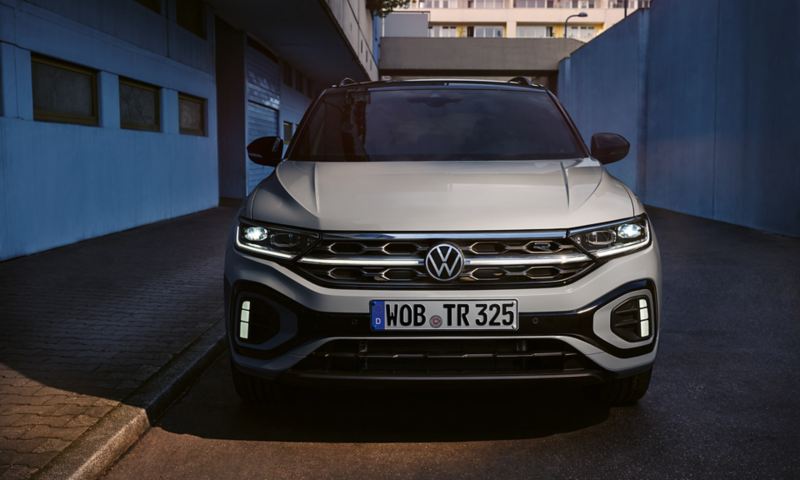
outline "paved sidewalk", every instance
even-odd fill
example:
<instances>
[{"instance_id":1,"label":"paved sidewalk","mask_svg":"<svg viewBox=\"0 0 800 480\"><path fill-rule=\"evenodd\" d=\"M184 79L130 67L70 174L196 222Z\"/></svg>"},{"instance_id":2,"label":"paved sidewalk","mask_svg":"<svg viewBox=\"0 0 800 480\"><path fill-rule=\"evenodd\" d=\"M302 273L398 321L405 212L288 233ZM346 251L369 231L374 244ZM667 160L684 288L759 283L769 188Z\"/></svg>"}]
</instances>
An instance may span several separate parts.
<instances>
[{"instance_id":1,"label":"paved sidewalk","mask_svg":"<svg viewBox=\"0 0 800 480\"><path fill-rule=\"evenodd\" d=\"M0 450L0 479L29 477L55 457L223 317L222 282L224 247L229 223L236 211L232 208L220 208L76 244L48 252L0 263Z\"/></svg>"}]
</instances>

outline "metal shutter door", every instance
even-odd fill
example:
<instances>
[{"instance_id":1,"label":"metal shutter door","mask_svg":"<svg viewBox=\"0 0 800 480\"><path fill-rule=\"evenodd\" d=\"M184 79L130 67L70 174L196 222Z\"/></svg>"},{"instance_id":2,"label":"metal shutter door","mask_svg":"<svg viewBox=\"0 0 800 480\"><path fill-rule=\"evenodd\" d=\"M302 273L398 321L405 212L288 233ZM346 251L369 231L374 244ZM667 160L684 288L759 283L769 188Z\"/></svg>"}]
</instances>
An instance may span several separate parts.
<instances>
[{"instance_id":1,"label":"metal shutter door","mask_svg":"<svg viewBox=\"0 0 800 480\"><path fill-rule=\"evenodd\" d=\"M247 103L246 114L246 139L247 143L264 136L279 136L279 127L278 122L280 102L280 66L265 55L252 47L248 46L246 52ZM246 175L247 193L249 194L262 179L266 177L272 172L273 168L258 165L248 160L246 164Z\"/></svg>"}]
</instances>

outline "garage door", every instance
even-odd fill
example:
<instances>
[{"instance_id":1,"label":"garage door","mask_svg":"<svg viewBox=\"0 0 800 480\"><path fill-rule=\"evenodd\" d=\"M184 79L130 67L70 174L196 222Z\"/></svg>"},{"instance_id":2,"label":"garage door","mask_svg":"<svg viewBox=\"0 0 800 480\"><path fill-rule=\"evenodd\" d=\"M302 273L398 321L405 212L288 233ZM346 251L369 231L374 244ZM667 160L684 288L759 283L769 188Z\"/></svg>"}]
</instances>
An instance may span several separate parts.
<instances>
[{"instance_id":1,"label":"garage door","mask_svg":"<svg viewBox=\"0 0 800 480\"><path fill-rule=\"evenodd\" d=\"M255 45L248 45L246 52L247 103L246 114L247 143L263 136L279 136L278 114L280 106L280 65ZM258 165L247 160L246 177L247 190L249 194L258 183L272 172L272 168Z\"/></svg>"}]
</instances>

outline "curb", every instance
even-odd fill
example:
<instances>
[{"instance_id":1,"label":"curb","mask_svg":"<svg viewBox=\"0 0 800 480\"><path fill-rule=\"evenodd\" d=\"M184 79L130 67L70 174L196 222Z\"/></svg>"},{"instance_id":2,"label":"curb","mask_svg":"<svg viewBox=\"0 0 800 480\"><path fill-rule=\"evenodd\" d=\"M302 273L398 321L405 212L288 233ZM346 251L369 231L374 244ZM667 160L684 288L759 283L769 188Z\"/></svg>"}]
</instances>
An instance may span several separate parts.
<instances>
[{"instance_id":1,"label":"curb","mask_svg":"<svg viewBox=\"0 0 800 480\"><path fill-rule=\"evenodd\" d=\"M140 439L175 400L182 394L192 381L206 369L225 347L223 321L218 321L204 332L191 344L180 352L131 395L124 400L32 477L36 479L78 479L97 478L109 468Z\"/></svg>"}]
</instances>

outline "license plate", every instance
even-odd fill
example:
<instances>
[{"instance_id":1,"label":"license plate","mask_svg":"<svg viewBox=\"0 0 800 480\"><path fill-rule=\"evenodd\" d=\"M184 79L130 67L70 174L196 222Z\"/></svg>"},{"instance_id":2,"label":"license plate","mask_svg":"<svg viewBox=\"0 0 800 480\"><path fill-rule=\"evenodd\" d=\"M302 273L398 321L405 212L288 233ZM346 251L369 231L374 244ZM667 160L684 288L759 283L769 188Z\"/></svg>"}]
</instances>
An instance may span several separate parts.
<instances>
[{"instance_id":1,"label":"license plate","mask_svg":"<svg viewBox=\"0 0 800 480\"><path fill-rule=\"evenodd\" d=\"M400 301L374 300L370 302L371 320L372 331L405 330L518 330L518 321L517 300L435 301Z\"/></svg>"}]
</instances>

